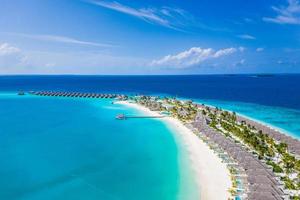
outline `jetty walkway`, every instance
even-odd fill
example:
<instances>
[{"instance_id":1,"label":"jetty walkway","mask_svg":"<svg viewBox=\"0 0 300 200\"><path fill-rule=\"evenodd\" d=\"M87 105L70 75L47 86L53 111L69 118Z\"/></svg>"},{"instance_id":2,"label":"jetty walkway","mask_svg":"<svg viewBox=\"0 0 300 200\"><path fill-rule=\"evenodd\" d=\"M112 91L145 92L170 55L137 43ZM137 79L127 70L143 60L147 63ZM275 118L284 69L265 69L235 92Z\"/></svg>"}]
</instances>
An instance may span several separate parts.
<instances>
[{"instance_id":1,"label":"jetty walkway","mask_svg":"<svg viewBox=\"0 0 300 200\"><path fill-rule=\"evenodd\" d=\"M161 118L166 117L162 115L152 116L138 116L130 115L132 116L128 115L130 116L123 114L118 114L116 117L116 119L121 120L123 120L131 118Z\"/></svg>"}]
</instances>

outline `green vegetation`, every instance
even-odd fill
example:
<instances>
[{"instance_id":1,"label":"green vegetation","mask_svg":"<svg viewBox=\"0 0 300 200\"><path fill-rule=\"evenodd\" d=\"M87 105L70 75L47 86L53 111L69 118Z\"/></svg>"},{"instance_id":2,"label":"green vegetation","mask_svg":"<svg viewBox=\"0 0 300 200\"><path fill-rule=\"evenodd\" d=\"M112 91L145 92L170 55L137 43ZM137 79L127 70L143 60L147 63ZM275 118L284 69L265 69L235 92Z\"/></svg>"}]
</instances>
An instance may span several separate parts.
<instances>
[{"instance_id":1,"label":"green vegetation","mask_svg":"<svg viewBox=\"0 0 300 200\"><path fill-rule=\"evenodd\" d=\"M248 147L254 151L254 153L258 155L258 158L266 161L266 164L272 167L274 173L285 174L285 175L281 177L285 185L285 188L289 190L300 190L300 160L296 159L296 157L290 153L289 153L287 144L279 141L276 141L267 134L263 133L261 130L257 130L254 126L248 124L244 121L238 122L237 118L235 113L231 113L227 111L223 111L219 108L213 109L206 107L200 112L210 118L210 127L211 127L228 137L234 138L237 142L241 142ZM294 179L290 179L289 176L291 174L296 174L298 177Z\"/></svg>"},{"instance_id":2,"label":"green vegetation","mask_svg":"<svg viewBox=\"0 0 300 200\"><path fill-rule=\"evenodd\" d=\"M285 185L285 188L292 190L296 190L297 189L292 180L287 177L282 177L281 180L284 181Z\"/></svg>"},{"instance_id":3,"label":"green vegetation","mask_svg":"<svg viewBox=\"0 0 300 200\"><path fill-rule=\"evenodd\" d=\"M267 164L273 167L273 172L278 173L283 173L283 169L278 165L275 163L271 161L267 161Z\"/></svg>"},{"instance_id":4,"label":"green vegetation","mask_svg":"<svg viewBox=\"0 0 300 200\"><path fill-rule=\"evenodd\" d=\"M300 200L300 196L294 196L293 195L292 200Z\"/></svg>"}]
</instances>

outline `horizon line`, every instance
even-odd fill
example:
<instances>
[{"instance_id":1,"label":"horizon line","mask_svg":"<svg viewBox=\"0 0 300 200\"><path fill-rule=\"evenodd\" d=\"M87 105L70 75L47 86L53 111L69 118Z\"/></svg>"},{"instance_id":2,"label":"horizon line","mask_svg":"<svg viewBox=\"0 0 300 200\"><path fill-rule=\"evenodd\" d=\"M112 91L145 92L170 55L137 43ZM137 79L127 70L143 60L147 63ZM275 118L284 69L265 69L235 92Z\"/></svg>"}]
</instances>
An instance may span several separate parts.
<instances>
[{"instance_id":1,"label":"horizon line","mask_svg":"<svg viewBox=\"0 0 300 200\"><path fill-rule=\"evenodd\" d=\"M275 72L269 73L265 72L267 73L212 73L194 74L149 74L151 75L147 74L0 74L0 78L2 76L199 76L203 75L205 76L210 75L214 76L212 75L300 75L300 72L290 73L292 72L283 73L285 72Z\"/></svg>"}]
</instances>

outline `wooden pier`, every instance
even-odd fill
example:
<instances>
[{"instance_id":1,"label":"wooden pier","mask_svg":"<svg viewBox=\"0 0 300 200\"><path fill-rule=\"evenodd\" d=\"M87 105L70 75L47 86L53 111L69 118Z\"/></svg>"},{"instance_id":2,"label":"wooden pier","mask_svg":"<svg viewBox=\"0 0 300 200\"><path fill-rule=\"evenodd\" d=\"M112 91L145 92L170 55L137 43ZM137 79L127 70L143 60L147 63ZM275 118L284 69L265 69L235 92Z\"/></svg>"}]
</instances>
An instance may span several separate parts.
<instances>
[{"instance_id":1,"label":"wooden pier","mask_svg":"<svg viewBox=\"0 0 300 200\"><path fill-rule=\"evenodd\" d=\"M99 98L114 99L125 100L129 97L128 96L119 94L112 94L96 93L92 93L74 92L65 92L47 91L32 91L28 93L30 94L40 96L44 96L59 97L63 97L82 98Z\"/></svg>"},{"instance_id":2,"label":"wooden pier","mask_svg":"<svg viewBox=\"0 0 300 200\"><path fill-rule=\"evenodd\" d=\"M152 116L137 116L131 115L127 116L124 114L118 114L116 117L116 119L121 120L125 120L131 118L161 118L166 117L162 115Z\"/></svg>"}]
</instances>

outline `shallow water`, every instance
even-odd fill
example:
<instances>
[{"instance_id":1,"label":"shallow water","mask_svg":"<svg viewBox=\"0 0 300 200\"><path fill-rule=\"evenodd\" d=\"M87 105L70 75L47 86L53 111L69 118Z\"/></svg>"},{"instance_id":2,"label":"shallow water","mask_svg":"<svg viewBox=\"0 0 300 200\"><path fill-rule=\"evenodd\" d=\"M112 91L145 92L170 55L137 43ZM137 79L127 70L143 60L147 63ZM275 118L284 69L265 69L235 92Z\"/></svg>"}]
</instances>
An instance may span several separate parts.
<instances>
[{"instance_id":1,"label":"shallow water","mask_svg":"<svg viewBox=\"0 0 300 200\"><path fill-rule=\"evenodd\" d=\"M192 181L193 172L189 169L187 157L184 150L180 149L173 135L164 123L158 120L148 119L139 119L119 121L114 118L117 113L138 114L140 112L120 105L111 104L111 100L96 100L61 98L22 96L11 94L0 94L0 158L1 162L0 169L0 199L44 200L61 199L102 199L109 200L126 199L130 200L145 199L170 200L179 199L194 199L198 194L196 184Z\"/></svg>"},{"instance_id":2,"label":"shallow water","mask_svg":"<svg viewBox=\"0 0 300 200\"><path fill-rule=\"evenodd\" d=\"M138 112L118 105L113 105L108 101L38 98L27 96L19 97L14 94L20 90L28 91L33 90L74 91L90 92L159 94L186 98L231 110L279 128L296 137L300 138L300 75L283 75L266 76L241 75L183 76L0 76L0 157L2 161L0 167L0 199L84 199L152 199L192 199L198 195L186 157L186 152L170 132L166 125L156 120L129 120L125 123L114 120L115 114L126 112Z\"/></svg>"}]
</instances>

